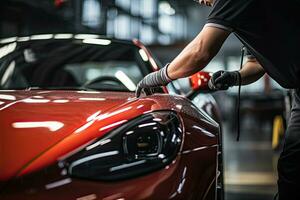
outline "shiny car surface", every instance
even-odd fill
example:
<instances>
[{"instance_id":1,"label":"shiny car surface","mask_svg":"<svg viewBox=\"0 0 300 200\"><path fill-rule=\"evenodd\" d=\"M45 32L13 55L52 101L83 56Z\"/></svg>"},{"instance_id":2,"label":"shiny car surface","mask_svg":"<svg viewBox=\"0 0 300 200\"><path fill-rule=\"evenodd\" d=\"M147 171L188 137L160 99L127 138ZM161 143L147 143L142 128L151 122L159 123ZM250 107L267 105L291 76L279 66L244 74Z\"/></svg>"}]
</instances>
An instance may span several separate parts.
<instances>
[{"instance_id":1,"label":"shiny car surface","mask_svg":"<svg viewBox=\"0 0 300 200\"><path fill-rule=\"evenodd\" d=\"M139 41L119 41L88 34L49 34L0 39L0 199L65 199L89 200L94 199L112 200L131 199L222 199L222 194L217 190L222 186L220 181L221 165L221 135L220 120L216 103L211 95L202 93L187 96L175 94L179 91L171 83L166 87L155 89L155 94L135 98L134 92L137 84L148 73L158 70L159 66L150 53ZM206 83L210 77L199 75L193 79L193 89L199 88L200 79Z\"/></svg>"}]
</instances>

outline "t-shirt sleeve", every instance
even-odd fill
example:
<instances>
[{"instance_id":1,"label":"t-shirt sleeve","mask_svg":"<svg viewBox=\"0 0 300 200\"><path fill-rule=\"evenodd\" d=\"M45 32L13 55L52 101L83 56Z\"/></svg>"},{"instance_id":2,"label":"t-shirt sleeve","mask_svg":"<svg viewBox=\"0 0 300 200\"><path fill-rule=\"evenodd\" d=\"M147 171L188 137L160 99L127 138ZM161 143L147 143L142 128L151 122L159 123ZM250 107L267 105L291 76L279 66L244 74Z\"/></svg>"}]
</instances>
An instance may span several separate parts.
<instances>
[{"instance_id":1,"label":"t-shirt sleeve","mask_svg":"<svg viewBox=\"0 0 300 200\"><path fill-rule=\"evenodd\" d=\"M216 0L215 5L214 3L213 9L209 15L206 24L217 24L227 28L228 29L233 31L237 28L247 25L247 23L251 23L251 18L255 12L255 6L257 6L257 0Z\"/></svg>"},{"instance_id":2,"label":"t-shirt sleeve","mask_svg":"<svg viewBox=\"0 0 300 200\"><path fill-rule=\"evenodd\" d=\"M212 27L217 28L230 32L234 31L233 30L232 28L224 26L225 25L214 23L207 23L206 22L205 27Z\"/></svg>"}]
</instances>

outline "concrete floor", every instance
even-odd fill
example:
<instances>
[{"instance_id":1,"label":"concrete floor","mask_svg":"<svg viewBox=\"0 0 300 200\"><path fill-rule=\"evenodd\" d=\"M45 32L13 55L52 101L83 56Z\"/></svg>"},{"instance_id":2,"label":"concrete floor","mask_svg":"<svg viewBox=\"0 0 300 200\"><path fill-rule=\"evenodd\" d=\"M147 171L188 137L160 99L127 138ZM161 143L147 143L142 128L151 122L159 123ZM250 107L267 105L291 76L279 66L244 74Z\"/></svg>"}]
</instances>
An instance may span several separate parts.
<instances>
[{"instance_id":1,"label":"concrete floor","mask_svg":"<svg viewBox=\"0 0 300 200\"><path fill-rule=\"evenodd\" d=\"M235 141L236 135L236 131L230 130L228 123L224 123L224 127L223 140L224 144L225 188L226 200L272 200L277 190L276 182L277 180L277 170L276 170L279 153L272 150L271 145L271 141L272 125L270 121L261 124L264 125L259 127L255 116L243 117L240 142Z\"/></svg>"}]
</instances>

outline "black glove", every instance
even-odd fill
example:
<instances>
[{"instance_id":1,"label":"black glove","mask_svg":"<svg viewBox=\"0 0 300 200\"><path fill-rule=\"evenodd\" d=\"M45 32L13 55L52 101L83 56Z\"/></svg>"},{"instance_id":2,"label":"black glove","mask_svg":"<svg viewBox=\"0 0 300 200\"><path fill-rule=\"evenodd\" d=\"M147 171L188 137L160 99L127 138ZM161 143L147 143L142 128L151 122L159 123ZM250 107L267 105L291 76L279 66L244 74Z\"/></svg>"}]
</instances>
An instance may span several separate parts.
<instances>
[{"instance_id":1,"label":"black glove","mask_svg":"<svg viewBox=\"0 0 300 200\"><path fill-rule=\"evenodd\" d=\"M164 86L168 84L168 83L172 81L168 76L167 73L167 69L168 65L166 65L166 66L158 71L151 73L146 76L138 83L136 91L136 97L138 97L140 96L143 89L148 89L153 87Z\"/></svg>"},{"instance_id":2,"label":"black glove","mask_svg":"<svg viewBox=\"0 0 300 200\"><path fill-rule=\"evenodd\" d=\"M234 86L238 86L240 82L241 76L240 78L240 73L237 71L230 72L226 71L219 71L215 73L214 73L209 81L208 85L211 90L226 90L230 87Z\"/></svg>"}]
</instances>

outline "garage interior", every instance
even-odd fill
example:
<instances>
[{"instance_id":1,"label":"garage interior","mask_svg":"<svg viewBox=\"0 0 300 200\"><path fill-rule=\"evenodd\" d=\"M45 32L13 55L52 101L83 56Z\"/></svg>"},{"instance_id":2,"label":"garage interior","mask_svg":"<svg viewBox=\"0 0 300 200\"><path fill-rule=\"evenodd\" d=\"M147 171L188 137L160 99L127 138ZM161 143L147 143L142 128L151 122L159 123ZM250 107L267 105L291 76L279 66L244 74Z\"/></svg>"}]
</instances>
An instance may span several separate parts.
<instances>
[{"instance_id":1,"label":"garage interior","mask_svg":"<svg viewBox=\"0 0 300 200\"><path fill-rule=\"evenodd\" d=\"M162 64L166 64L176 57L189 41L195 37L205 24L207 16L211 9L191 0L51 0L7 0L0 3L0 38L9 38L17 36L24 36L44 34L59 34L63 33L82 34L97 34L113 38L128 40L137 38L151 50L157 60ZM282 147L286 115L287 91L283 89L269 77L266 75L256 83L242 87L240 108L241 128L241 134L240 141L236 142L237 126L237 102L238 88L233 88L226 91L216 92L211 95L215 97L221 111L223 131L225 194L225 200L272 200L277 191L277 163ZM227 40L218 54L204 70L208 72L214 72L220 70L238 70L240 64L242 43L232 34ZM184 86L187 80L183 79L177 82Z\"/></svg>"}]
</instances>

